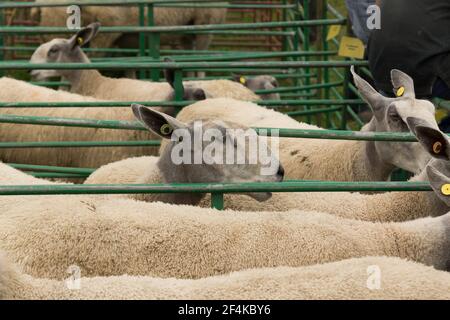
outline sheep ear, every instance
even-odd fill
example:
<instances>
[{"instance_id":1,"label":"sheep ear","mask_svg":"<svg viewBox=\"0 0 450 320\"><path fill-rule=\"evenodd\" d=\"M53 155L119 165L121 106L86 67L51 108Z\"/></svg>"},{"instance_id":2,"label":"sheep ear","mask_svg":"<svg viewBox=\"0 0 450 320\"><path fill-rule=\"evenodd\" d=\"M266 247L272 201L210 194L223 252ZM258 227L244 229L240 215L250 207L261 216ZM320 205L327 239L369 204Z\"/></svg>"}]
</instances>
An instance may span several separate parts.
<instances>
[{"instance_id":1,"label":"sheep ear","mask_svg":"<svg viewBox=\"0 0 450 320\"><path fill-rule=\"evenodd\" d=\"M166 80L171 86L173 88L174 88L175 74L175 70L173 69L165 69L164 71L164 75ZM173 60L169 58L165 58L164 61L165 62L174 62Z\"/></svg>"},{"instance_id":2,"label":"sheep ear","mask_svg":"<svg viewBox=\"0 0 450 320\"><path fill-rule=\"evenodd\" d=\"M170 116L166 114L147 108L145 106L134 104L131 107L136 118L148 129L161 137L166 139L170 139L174 130L188 128L185 124Z\"/></svg>"},{"instance_id":3,"label":"sheep ear","mask_svg":"<svg viewBox=\"0 0 450 320\"><path fill-rule=\"evenodd\" d=\"M434 158L446 160L450 160L450 145L447 137L440 131L436 129L423 125L423 124L415 126L411 124L412 120L417 118L407 118L408 126L409 126L414 128L413 132L421 144Z\"/></svg>"},{"instance_id":4,"label":"sheep ear","mask_svg":"<svg viewBox=\"0 0 450 320\"><path fill-rule=\"evenodd\" d=\"M391 71L391 81L394 88L394 93L396 97L403 97L408 98L415 99L415 95L414 82L412 78L408 75L400 70L395 69Z\"/></svg>"},{"instance_id":5,"label":"sheep ear","mask_svg":"<svg viewBox=\"0 0 450 320\"><path fill-rule=\"evenodd\" d=\"M233 77L233 81L240 83L245 86L247 85L247 81L248 79L244 75L238 74L233 74L232 77Z\"/></svg>"},{"instance_id":6,"label":"sheep ear","mask_svg":"<svg viewBox=\"0 0 450 320\"><path fill-rule=\"evenodd\" d=\"M77 47L80 47L90 42L97 34L100 28L101 24L97 22L91 24L84 28L80 30L69 40L70 42L71 49L73 49Z\"/></svg>"},{"instance_id":7,"label":"sheep ear","mask_svg":"<svg viewBox=\"0 0 450 320\"><path fill-rule=\"evenodd\" d=\"M450 206L450 179L445 175L438 170L433 164L429 164L426 170L429 181L432 188L436 195L440 199L448 206Z\"/></svg>"},{"instance_id":8,"label":"sheep ear","mask_svg":"<svg viewBox=\"0 0 450 320\"><path fill-rule=\"evenodd\" d=\"M393 99L386 98L382 95L375 89L365 80L356 73L353 65L351 68L351 72L353 76L355 84L363 98L367 102L371 108L375 116L380 119L384 116L384 109L389 106Z\"/></svg>"}]
</instances>

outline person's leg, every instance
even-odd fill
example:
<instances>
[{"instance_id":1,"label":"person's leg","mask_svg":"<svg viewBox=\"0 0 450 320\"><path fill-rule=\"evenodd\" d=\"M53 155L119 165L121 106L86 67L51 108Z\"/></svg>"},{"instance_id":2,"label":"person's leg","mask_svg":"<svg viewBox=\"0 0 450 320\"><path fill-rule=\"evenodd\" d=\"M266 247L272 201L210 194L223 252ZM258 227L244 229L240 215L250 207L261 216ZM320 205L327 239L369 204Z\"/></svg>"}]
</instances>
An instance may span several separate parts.
<instances>
[{"instance_id":1,"label":"person's leg","mask_svg":"<svg viewBox=\"0 0 450 320\"><path fill-rule=\"evenodd\" d=\"M445 83L442 79L438 78L433 86L432 95L432 97L435 97L447 100L450 100L450 89L446 82Z\"/></svg>"},{"instance_id":2,"label":"person's leg","mask_svg":"<svg viewBox=\"0 0 450 320\"><path fill-rule=\"evenodd\" d=\"M367 26L367 20L369 16L367 12L368 7L375 4L377 2L374 0L345 0L351 22L352 22L352 28L355 35L366 44L367 44L370 32Z\"/></svg>"}]
</instances>

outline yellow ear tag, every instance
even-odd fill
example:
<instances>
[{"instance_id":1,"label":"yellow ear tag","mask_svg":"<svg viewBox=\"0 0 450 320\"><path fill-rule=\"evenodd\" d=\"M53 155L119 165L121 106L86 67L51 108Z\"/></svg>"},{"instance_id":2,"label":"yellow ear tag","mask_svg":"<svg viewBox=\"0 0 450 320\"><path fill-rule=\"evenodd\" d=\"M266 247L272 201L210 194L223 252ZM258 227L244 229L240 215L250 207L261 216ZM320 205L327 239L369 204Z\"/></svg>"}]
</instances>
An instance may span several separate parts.
<instances>
[{"instance_id":1,"label":"yellow ear tag","mask_svg":"<svg viewBox=\"0 0 450 320\"><path fill-rule=\"evenodd\" d=\"M164 124L160 129L160 133L164 135L168 135L172 133L173 131L172 127L168 124Z\"/></svg>"},{"instance_id":2,"label":"yellow ear tag","mask_svg":"<svg viewBox=\"0 0 450 320\"><path fill-rule=\"evenodd\" d=\"M83 45L84 39L82 37L78 37L77 40L77 42L79 46Z\"/></svg>"},{"instance_id":3,"label":"yellow ear tag","mask_svg":"<svg viewBox=\"0 0 450 320\"><path fill-rule=\"evenodd\" d=\"M435 142L433 145L433 152L436 154L440 154L440 153L442 150L442 143L440 142Z\"/></svg>"},{"instance_id":4,"label":"yellow ear tag","mask_svg":"<svg viewBox=\"0 0 450 320\"><path fill-rule=\"evenodd\" d=\"M402 97L404 95L405 91L405 87L401 86L403 87L398 88L397 92L396 93L397 97Z\"/></svg>"},{"instance_id":5,"label":"yellow ear tag","mask_svg":"<svg viewBox=\"0 0 450 320\"><path fill-rule=\"evenodd\" d=\"M444 184L443 186L442 184L441 191L441 192L443 195L450 196L450 184Z\"/></svg>"},{"instance_id":6,"label":"yellow ear tag","mask_svg":"<svg viewBox=\"0 0 450 320\"><path fill-rule=\"evenodd\" d=\"M240 83L244 85L246 84L246 78L244 77L240 77Z\"/></svg>"}]
</instances>

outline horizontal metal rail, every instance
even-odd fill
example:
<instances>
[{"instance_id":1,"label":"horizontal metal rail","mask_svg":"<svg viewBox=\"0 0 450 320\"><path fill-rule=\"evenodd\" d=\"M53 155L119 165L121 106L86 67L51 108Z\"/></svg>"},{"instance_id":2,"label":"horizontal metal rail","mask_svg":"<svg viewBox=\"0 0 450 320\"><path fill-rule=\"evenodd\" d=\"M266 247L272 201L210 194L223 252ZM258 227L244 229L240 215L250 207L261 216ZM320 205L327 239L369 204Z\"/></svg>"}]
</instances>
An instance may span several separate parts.
<instances>
[{"instance_id":1,"label":"horizontal metal rail","mask_svg":"<svg viewBox=\"0 0 450 320\"><path fill-rule=\"evenodd\" d=\"M375 192L398 191L432 191L430 184L427 182L319 182L315 181L311 182L304 181L298 182L292 182L268 183L230 183L204 184L159 184L147 185L143 184L109 185L14 185L0 186L0 195L60 195L93 194L117 194L180 193L233 193L266 192L282 193L289 192Z\"/></svg>"},{"instance_id":2,"label":"horizontal metal rail","mask_svg":"<svg viewBox=\"0 0 450 320\"><path fill-rule=\"evenodd\" d=\"M194 0L159 0L113 1L71 1L69 5L90 6L128 6L144 4L151 4L157 7L185 7L208 8L218 8L241 9L295 9L297 6L293 4L259 4L253 3L245 4L228 4L229 1ZM53 2L43 2L39 3L29 2L12 2L0 4L0 9L13 8L53 7L64 7L68 5L68 2L57 1Z\"/></svg>"},{"instance_id":3,"label":"horizontal metal rail","mask_svg":"<svg viewBox=\"0 0 450 320\"><path fill-rule=\"evenodd\" d=\"M265 28L269 29L274 28L310 27L328 25L345 24L345 20L339 19L328 19L326 20L304 20L298 21L276 22L245 23L223 24L198 25L176 26L122 26L102 27L102 33L171 33L173 32L178 33L196 31L243 30L249 30ZM8 26L0 26L0 34L11 34L15 35L20 34L72 34L74 31L64 27L42 27L38 26L32 27Z\"/></svg>"},{"instance_id":4,"label":"horizontal metal rail","mask_svg":"<svg viewBox=\"0 0 450 320\"><path fill-rule=\"evenodd\" d=\"M261 67L269 69L274 68L332 68L337 67L364 66L368 65L368 61L267 61L241 62L190 62L186 63L180 62L171 63L165 62L158 63L136 62L106 62L84 63L46 63L40 64L21 61L5 61L0 63L0 70L28 70L32 69L37 70L55 69L57 70L80 69L104 69L115 70L138 69L180 69L184 70L195 69L226 68L228 69L239 68L257 68Z\"/></svg>"},{"instance_id":5,"label":"horizontal metal rail","mask_svg":"<svg viewBox=\"0 0 450 320\"><path fill-rule=\"evenodd\" d=\"M316 130L296 129L274 128L254 128L257 133L261 135L277 135L281 137L292 138L324 139L339 140L379 141L406 142L417 142L416 137L411 133L376 132L354 131L332 130ZM147 130L140 122L134 121L104 120L85 119L73 118L61 118L45 117L27 116L5 115L0 115L0 122L9 123L40 125L79 127L130 130Z\"/></svg>"},{"instance_id":6,"label":"horizontal metal rail","mask_svg":"<svg viewBox=\"0 0 450 320\"><path fill-rule=\"evenodd\" d=\"M149 102L145 101L137 102L131 101L127 102L119 101L115 102L0 102L0 115L2 108L79 108L98 108L109 107L113 108L122 107L120 108L127 107L134 103L141 104L150 107L182 107L190 105L198 101L173 101ZM309 100L268 100L254 101L253 103L264 106L276 107L280 106L315 105L320 105L324 106L333 105L357 105L364 104L364 100L321 100L311 99Z\"/></svg>"},{"instance_id":7,"label":"horizontal metal rail","mask_svg":"<svg viewBox=\"0 0 450 320\"><path fill-rule=\"evenodd\" d=\"M161 142L157 140L144 140L142 141L59 141L37 142L0 142L0 149L13 149L36 148L74 148L107 147L156 147L161 145Z\"/></svg>"},{"instance_id":8,"label":"horizontal metal rail","mask_svg":"<svg viewBox=\"0 0 450 320\"><path fill-rule=\"evenodd\" d=\"M51 166L35 165L25 164L7 163L7 165L20 170L29 170L43 172L59 173L72 174L85 175L89 175L95 171L97 169L89 168L66 167Z\"/></svg>"}]
</instances>

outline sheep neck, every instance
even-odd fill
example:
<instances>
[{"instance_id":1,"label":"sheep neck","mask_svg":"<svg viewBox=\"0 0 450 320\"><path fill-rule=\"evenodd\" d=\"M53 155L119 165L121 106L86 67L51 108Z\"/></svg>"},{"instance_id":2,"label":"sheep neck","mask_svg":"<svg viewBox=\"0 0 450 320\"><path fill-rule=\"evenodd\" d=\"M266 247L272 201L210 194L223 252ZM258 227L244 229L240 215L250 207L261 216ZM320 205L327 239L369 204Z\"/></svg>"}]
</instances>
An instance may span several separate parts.
<instances>
[{"instance_id":1,"label":"sheep neck","mask_svg":"<svg viewBox=\"0 0 450 320\"><path fill-rule=\"evenodd\" d=\"M390 249L395 252L394 255L403 258L411 259L418 262L433 266L437 269L442 270L448 270L450 263L450 215L448 214L435 218L425 218L407 222L392 224L388 227L390 237L394 240Z\"/></svg>"},{"instance_id":2,"label":"sheep neck","mask_svg":"<svg viewBox=\"0 0 450 320\"><path fill-rule=\"evenodd\" d=\"M367 173L367 178L371 181L385 181L389 180L391 174L395 168L395 166L383 160L380 156L376 149L375 142L373 141L358 141L357 143L363 147L357 149L360 153L357 158L355 162L353 162L355 166L363 166L361 171ZM374 123L371 121L365 126L360 131L375 131Z\"/></svg>"},{"instance_id":3,"label":"sheep neck","mask_svg":"<svg viewBox=\"0 0 450 320\"><path fill-rule=\"evenodd\" d=\"M164 160L160 160L165 156L161 156L157 164L157 170L152 169L145 175L140 178L136 183L141 184L170 183L192 183L187 177L184 166L165 165ZM167 194L161 193L151 193L147 194L135 195L134 199L149 202L156 202L158 201L173 204L198 205L205 195L206 194L182 193Z\"/></svg>"},{"instance_id":4,"label":"sheep neck","mask_svg":"<svg viewBox=\"0 0 450 320\"><path fill-rule=\"evenodd\" d=\"M96 92L96 88L101 82L102 76L98 70L65 70L61 71L61 76L65 79L71 83L71 91L77 93L87 95L91 95L91 93ZM80 49L78 49L71 53L71 54L68 58L68 62L81 63L85 63L87 64L91 62L85 53Z\"/></svg>"},{"instance_id":5,"label":"sheep neck","mask_svg":"<svg viewBox=\"0 0 450 320\"><path fill-rule=\"evenodd\" d=\"M432 192L390 192L378 195L371 195L367 203L366 210L358 218L365 220L367 219L373 221L397 221L399 222L413 220L427 216L431 216L436 217L444 214L450 209ZM348 218L354 217L353 212Z\"/></svg>"},{"instance_id":6,"label":"sheep neck","mask_svg":"<svg viewBox=\"0 0 450 320\"><path fill-rule=\"evenodd\" d=\"M71 85L71 92L87 95L92 95L97 91L97 87L101 82L102 76L99 71L95 70L71 70L73 71L63 73L63 77L69 81Z\"/></svg>"},{"instance_id":7,"label":"sheep neck","mask_svg":"<svg viewBox=\"0 0 450 320\"><path fill-rule=\"evenodd\" d=\"M188 178L186 173L186 169L181 165L172 167L170 170L166 170L164 166L160 166L158 162L158 168L160 168L160 172L164 183L193 183ZM162 201L167 203L176 204L194 205L194 206L198 205L205 196L205 194L189 193L179 193L177 194L164 194Z\"/></svg>"}]
</instances>

